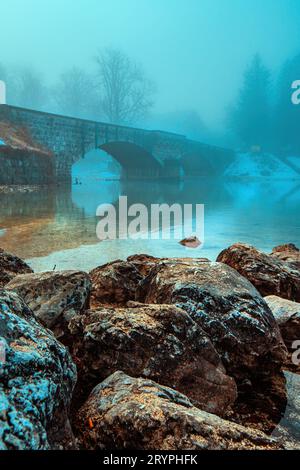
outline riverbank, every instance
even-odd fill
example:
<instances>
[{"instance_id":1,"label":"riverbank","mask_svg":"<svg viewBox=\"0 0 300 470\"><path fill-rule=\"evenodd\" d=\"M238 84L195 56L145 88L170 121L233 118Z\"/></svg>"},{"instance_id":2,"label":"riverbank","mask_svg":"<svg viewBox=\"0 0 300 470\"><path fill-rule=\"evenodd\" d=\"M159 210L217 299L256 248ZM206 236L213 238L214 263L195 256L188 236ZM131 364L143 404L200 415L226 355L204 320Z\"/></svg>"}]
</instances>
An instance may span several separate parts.
<instances>
[{"instance_id":1,"label":"riverbank","mask_svg":"<svg viewBox=\"0 0 300 470\"><path fill-rule=\"evenodd\" d=\"M283 245L266 254L248 245L236 243L220 253L216 263L204 258L159 258L147 255L136 255L99 266L88 273L83 271L51 271L36 274L24 261L0 250L0 307L2 358L5 351L6 360L2 365L2 376L10 379L2 390L1 403L4 410L4 427L0 434L0 447L4 449L120 449L124 448L159 449L267 449L300 448L299 368L292 353L291 338L297 340L300 332L300 251L293 245ZM18 418L13 422L7 417L12 413ZM284 302L290 302L289 310L283 309Z\"/></svg>"}]
</instances>

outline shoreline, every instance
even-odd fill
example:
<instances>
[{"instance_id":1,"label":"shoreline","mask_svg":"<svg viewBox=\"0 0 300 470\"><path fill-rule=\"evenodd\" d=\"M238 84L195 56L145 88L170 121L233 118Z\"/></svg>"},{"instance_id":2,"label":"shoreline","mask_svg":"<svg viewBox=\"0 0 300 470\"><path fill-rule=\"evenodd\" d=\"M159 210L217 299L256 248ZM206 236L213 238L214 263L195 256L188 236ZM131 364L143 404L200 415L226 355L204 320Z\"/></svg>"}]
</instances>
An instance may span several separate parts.
<instances>
[{"instance_id":1,"label":"shoreline","mask_svg":"<svg viewBox=\"0 0 300 470\"><path fill-rule=\"evenodd\" d=\"M160 435L169 434L168 416L179 416L175 441L156 442L156 447L171 450L181 447L181 434L195 450L200 445L205 448L264 449L283 449L300 448L300 440L296 431L300 416L297 399L300 388L300 364L295 364L290 343L291 331L296 337L300 328L300 251L294 244L276 246L269 255L249 245L237 243L223 250L214 263L203 257L200 250L189 250L193 257L186 256L187 248L181 257L154 257L149 254L134 254L126 259L100 264L89 272L59 270L35 273L24 261L0 250L0 318L5 324L4 336L8 349L4 371L14 378L14 354L18 353L19 361L24 361L20 393L24 396L29 379L33 390L26 400L39 400L40 374L47 374L59 349L66 367L51 373L50 379L63 394L64 404L51 396L50 389L46 388L42 400L49 400L64 418L64 426L60 425L58 435L49 434L47 444L51 448L96 449L104 435L112 437L103 446L109 448L121 446L132 438L126 431L133 425L140 426L139 433L144 437L150 433L150 442L155 439L153 415L163 417L156 424ZM56 426L53 415L42 416L44 406L32 415L31 408L19 409L12 390L5 391L8 400L23 417L20 422L29 422L35 427L48 420ZM34 355L42 348L43 353L37 376L33 372L34 362L28 361L28 346ZM214 444L206 436L204 421L220 436ZM151 414L144 405L139 391L150 385L151 389L146 396ZM143 421L132 421L132 405ZM194 424L184 427L187 411ZM114 439L120 425L122 430L119 444ZM286 301L291 305L289 315L282 308ZM294 318L292 329L286 330L290 317ZM35 448L32 440L24 445L26 449ZM118 408L119 397L126 397L125 402ZM116 420L108 416L111 408ZM23 337L30 339L29 345L24 343ZM98 410L103 410L99 422ZM164 393L163 403L158 398ZM146 444L141 443L141 448L147 449ZM10 423L12 433L17 432Z\"/></svg>"}]
</instances>

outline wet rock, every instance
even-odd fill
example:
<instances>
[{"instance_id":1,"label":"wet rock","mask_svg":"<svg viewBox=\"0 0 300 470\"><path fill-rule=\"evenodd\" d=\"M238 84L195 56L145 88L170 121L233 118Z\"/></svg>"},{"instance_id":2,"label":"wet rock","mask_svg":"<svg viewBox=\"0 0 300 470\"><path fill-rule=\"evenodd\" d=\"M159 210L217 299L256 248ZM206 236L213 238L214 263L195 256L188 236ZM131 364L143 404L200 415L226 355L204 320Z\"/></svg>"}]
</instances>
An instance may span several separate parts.
<instances>
[{"instance_id":1,"label":"wet rock","mask_svg":"<svg viewBox=\"0 0 300 470\"><path fill-rule=\"evenodd\" d=\"M33 272L31 268L22 260L16 256L4 251L0 247L0 288L3 287L18 274L29 273Z\"/></svg>"},{"instance_id":2,"label":"wet rock","mask_svg":"<svg viewBox=\"0 0 300 470\"><path fill-rule=\"evenodd\" d=\"M79 314L89 307L89 300L91 289L91 281L87 273L80 271L62 271L58 272L52 271L40 273L19 275L6 285L6 289L13 291L22 297L31 309L38 320L45 326L53 331L56 337L61 338L67 331L66 327L69 322L74 316Z\"/></svg>"},{"instance_id":3,"label":"wet rock","mask_svg":"<svg viewBox=\"0 0 300 470\"><path fill-rule=\"evenodd\" d=\"M203 243L196 237L198 236L191 236L186 238L185 238L179 242L182 245L189 248L197 248Z\"/></svg>"},{"instance_id":4,"label":"wet rock","mask_svg":"<svg viewBox=\"0 0 300 470\"><path fill-rule=\"evenodd\" d=\"M76 422L76 427L82 447L88 449L126 449L193 450L231 450L254 449L280 449L284 447L280 442L270 438L260 432L240 426L194 407L187 397L170 388L158 384L148 379L132 378L122 372L116 372L95 388L86 402L79 412Z\"/></svg>"},{"instance_id":5,"label":"wet rock","mask_svg":"<svg viewBox=\"0 0 300 470\"><path fill-rule=\"evenodd\" d=\"M199 263L174 263L170 261L156 266L140 284L137 294L137 301L149 303L159 303L175 304L188 312L197 323L207 334L220 355L228 373L241 383L247 378L251 381L256 377L268 376L279 370L286 357L286 349L283 343L278 326L267 304L252 284L235 270L225 264L205 262Z\"/></svg>"},{"instance_id":6,"label":"wet rock","mask_svg":"<svg viewBox=\"0 0 300 470\"><path fill-rule=\"evenodd\" d=\"M186 394L201 408L217 414L222 414L234 401L236 397L236 386L234 380L226 374L225 370L217 353L208 337L186 312L171 305L138 305L134 308L101 308L91 311L87 311L85 315L72 320L69 327L73 335L70 343L70 347L78 365L79 377L77 391L77 397L85 397L95 385L117 370L122 370L130 375L149 377L163 384L173 387Z\"/></svg>"},{"instance_id":7,"label":"wet rock","mask_svg":"<svg viewBox=\"0 0 300 470\"><path fill-rule=\"evenodd\" d=\"M41 326L35 319L33 314L17 294L0 289L0 341L1 345L0 386L0 450L37 450L53 448L70 448L75 444L68 418L68 414L71 397L76 378L76 369L66 348L56 340L52 333Z\"/></svg>"},{"instance_id":8,"label":"wet rock","mask_svg":"<svg viewBox=\"0 0 300 470\"><path fill-rule=\"evenodd\" d=\"M237 243L222 251L218 256L217 261L228 265L235 269L242 275L248 279L258 290L263 296L276 295L288 299L300 302L300 262L290 261L290 255L286 255L292 251L276 251L271 255L266 254L249 245ZM288 259L283 262L282 256L283 252Z\"/></svg>"},{"instance_id":9,"label":"wet rock","mask_svg":"<svg viewBox=\"0 0 300 470\"><path fill-rule=\"evenodd\" d=\"M136 288L142 277L134 264L126 261L117 260L94 269L90 272L93 288L92 286L91 301L94 308L100 305L108 305L125 306L127 301L134 300Z\"/></svg>"}]
</instances>

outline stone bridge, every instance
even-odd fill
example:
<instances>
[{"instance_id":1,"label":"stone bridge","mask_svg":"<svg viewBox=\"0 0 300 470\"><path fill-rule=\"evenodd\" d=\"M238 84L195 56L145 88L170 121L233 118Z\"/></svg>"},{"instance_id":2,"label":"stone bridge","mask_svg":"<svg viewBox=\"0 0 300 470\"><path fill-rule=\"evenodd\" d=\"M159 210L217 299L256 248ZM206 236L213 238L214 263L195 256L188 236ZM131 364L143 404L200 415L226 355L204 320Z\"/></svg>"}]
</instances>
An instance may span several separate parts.
<instances>
[{"instance_id":1,"label":"stone bridge","mask_svg":"<svg viewBox=\"0 0 300 470\"><path fill-rule=\"evenodd\" d=\"M149 178L191 176L221 175L224 169L234 158L234 152L229 150L211 146L187 139L184 135L154 130L147 130L80 119L25 109L7 105L0 105L0 122L13 125L27 132L32 140L46 151L51 153L53 160L53 177L55 181L63 181L70 180L72 165L92 149L102 149L118 161L121 165L124 178Z\"/></svg>"}]
</instances>

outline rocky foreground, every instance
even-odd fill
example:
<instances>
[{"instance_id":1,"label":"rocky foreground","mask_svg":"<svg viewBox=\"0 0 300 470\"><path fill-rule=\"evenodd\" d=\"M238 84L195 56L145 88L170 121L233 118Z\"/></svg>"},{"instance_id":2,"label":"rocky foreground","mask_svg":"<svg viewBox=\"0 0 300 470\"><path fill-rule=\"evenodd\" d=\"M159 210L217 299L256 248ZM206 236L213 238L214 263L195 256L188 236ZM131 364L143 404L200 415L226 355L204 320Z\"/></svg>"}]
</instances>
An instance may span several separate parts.
<instances>
[{"instance_id":1,"label":"rocky foreground","mask_svg":"<svg viewBox=\"0 0 300 470\"><path fill-rule=\"evenodd\" d=\"M144 255L136 255L101 266L88 273L77 271L35 273L20 259L0 249L0 450L77 449L285 449L300 448L300 251L293 245L277 246L269 256L245 244L235 244L222 252L215 263L203 258L160 259Z\"/></svg>"}]
</instances>

